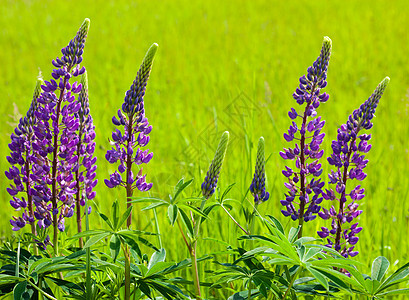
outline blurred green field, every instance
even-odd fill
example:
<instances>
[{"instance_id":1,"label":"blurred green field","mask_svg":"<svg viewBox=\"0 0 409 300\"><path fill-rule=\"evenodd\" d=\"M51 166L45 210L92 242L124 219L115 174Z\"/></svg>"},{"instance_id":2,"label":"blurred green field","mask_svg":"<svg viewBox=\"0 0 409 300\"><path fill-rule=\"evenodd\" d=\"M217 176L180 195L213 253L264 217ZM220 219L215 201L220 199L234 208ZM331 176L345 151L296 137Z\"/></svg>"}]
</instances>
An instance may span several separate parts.
<instances>
[{"instance_id":1,"label":"blurred green field","mask_svg":"<svg viewBox=\"0 0 409 300\"><path fill-rule=\"evenodd\" d=\"M298 84L298 79L318 56L323 36L328 35L333 41L333 53L330 61L327 90L331 99L317 111L326 121L324 147L327 157L338 126L346 121L347 116L365 100L386 75L391 81L376 113L367 179L363 183L367 194L360 204L363 211L359 222L364 229L359 235L359 260L367 264L380 255L384 255L394 264L402 265L409 260L409 241L407 234L409 227L409 156L407 139L409 135L409 83L408 68L409 39L408 35L409 13L406 0L386 1L363 0L359 1L137 1L28 1L0 0L0 112L3 117L0 126L0 169L2 173L9 167L6 158L13 120L14 103L22 115L28 109L39 68L47 80L53 67L51 62L74 35L84 18L91 18L91 23L83 63L88 70L91 112L96 126L98 167L97 204L107 213L114 198L124 198L124 190L109 190L102 182L114 168L104 158L113 126L110 120L122 103L125 91L129 89L146 50L155 41L159 46L145 98L146 114L154 128L148 148L154 152L154 158L145 169L154 185L150 196L166 197L180 177L195 178L195 189L189 192L197 193L221 133L228 129L233 138L220 179L221 189L236 181L231 197L241 200L243 207L251 207L252 197L244 197L251 182L258 138L264 136L266 143L266 156L272 154L267 164L268 189L271 194L270 200L259 207L261 214L273 214L288 226L293 225L281 215L280 201L285 190L281 173L284 163L278 153L286 144L282 136L290 123L286 112L296 104L291 95ZM187 256L178 232L169 225L165 211L158 211L164 246L172 259L183 259ZM235 245L239 231L219 213L213 215L211 226L204 226L203 237L214 237ZM9 237L12 233L8 220L13 213L6 190L9 181L4 177L0 181L0 236ZM133 221L142 229L154 231L151 213L135 212ZM199 251L202 255L225 247L213 241L202 241ZM321 220L306 224L305 235L313 235L325 223ZM239 204L235 204L232 213L244 223L244 217ZM94 213L91 226L101 226Z\"/></svg>"}]
</instances>

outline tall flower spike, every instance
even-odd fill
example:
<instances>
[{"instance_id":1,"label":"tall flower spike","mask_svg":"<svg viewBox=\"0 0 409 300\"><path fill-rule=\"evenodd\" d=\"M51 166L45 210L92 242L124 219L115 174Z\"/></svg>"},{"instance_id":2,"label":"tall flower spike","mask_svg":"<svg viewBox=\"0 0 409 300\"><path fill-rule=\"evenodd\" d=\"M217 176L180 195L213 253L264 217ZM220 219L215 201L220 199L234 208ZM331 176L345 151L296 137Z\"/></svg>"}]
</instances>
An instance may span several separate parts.
<instances>
[{"instance_id":1,"label":"tall flower spike","mask_svg":"<svg viewBox=\"0 0 409 300\"><path fill-rule=\"evenodd\" d=\"M149 149L144 151L140 149L149 143L149 134L153 127L149 125L148 120L145 116L144 102L143 98L145 94L147 84L158 45L155 43L149 48L133 82L130 88L126 93L124 101L122 105L122 111L118 110L117 116L112 118L113 124L119 127L124 127L123 134L118 128L113 132L111 141L112 149L107 151L105 157L111 164L119 162L118 169L110 175L110 179L105 179L104 182L110 188L121 186L125 187L127 191L127 206L130 207L131 197L135 188L141 191L147 191L152 188L152 183L146 183L146 175L142 174L142 167L135 176L132 170L133 165L147 164L153 156L153 153L149 153ZM131 216L127 221L128 228L131 224ZM122 175L124 173L124 180Z\"/></svg>"},{"instance_id":2,"label":"tall flower spike","mask_svg":"<svg viewBox=\"0 0 409 300\"><path fill-rule=\"evenodd\" d=\"M15 131L11 136L11 142L9 146L11 154L7 159L12 166L9 170L5 172L7 178L13 182L7 190L13 199L9 204L17 211L23 211L21 217L13 217L10 221L14 231L21 229L28 223L31 225L31 232L36 235L32 190L35 183L31 180L32 166L34 162L32 145L33 137L33 128L37 120L34 113L37 108L38 102L37 100L41 91L41 85L44 83L41 75L39 75L33 95L32 101L29 109L26 115L20 119L19 123Z\"/></svg>"},{"instance_id":3,"label":"tall flower spike","mask_svg":"<svg viewBox=\"0 0 409 300\"><path fill-rule=\"evenodd\" d=\"M85 19L75 37L61 51L63 55L61 59L57 58L51 62L56 68L52 72L50 81L45 81L41 87L43 91L38 99L38 109L34 112L38 121L34 127L35 138L33 144L35 163L31 179L36 182L33 198L36 207L35 216L38 220L38 226L47 228L52 224L54 234L52 242L54 246L54 254L58 256L58 231L65 231L65 218L73 216L75 205L75 195L77 191L77 185L75 174L79 167L78 163L86 153L77 154L78 134L80 123L78 112L81 107L78 95L82 89L82 85L72 80L85 72L85 68L79 65L82 61L83 50L90 23L89 19Z\"/></svg>"},{"instance_id":4,"label":"tall flower spike","mask_svg":"<svg viewBox=\"0 0 409 300\"><path fill-rule=\"evenodd\" d=\"M78 98L78 102L80 105L79 111L74 115L79 119L78 138L78 142L76 148L76 154L79 159L78 163L78 167L75 171L76 189L76 198L77 228L78 232L82 232L82 228L81 219L82 221L81 206L85 205L87 199L91 199L95 198L96 192L93 190L98 181L96 178L96 164L97 159L94 155L95 145L95 127L90 112L88 94L88 82L87 71L81 77L80 83L81 81L82 88ZM82 238L80 238L80 247L83 246ZM90 207L86 208L89 212Z\"/></svg>"},{"instance_id":5,"label":"tall flower spike","mask_svg":"<svg viewBox=\"0 0 409 300\"><path fill-rule=\"evenodd\" d=\"M209 199L214 193L217 185L218 179L221 169L226 152L229 139L229 132L225 131L222 135L217 148L215 155L207 172L207 174L201 186L202 194L205 198L205 199Z\"/></svg>"},{"instance_id":6,"label":"tall flower spike","mask_svg":"<svg viewBox=\"0 0 409 300\"><path fill-rule=\"evenodd\" d=\"M323 155L324 151L319 148L325 136L321 131L325 123L317 114L316 110L320 104L325 102L329 99L329 95L320 91L327 86L327 70L331 52L332 42L328 37L324 37L321 53L312 66L307 69L307 75L302 76L299 80L300 84L292 96L300 106L305 104L304 111L300 114L293 108L289 111L288 116L293 120L288 132L284 134L284 139L288 142L296 141L295 147L284 149L280 154L283 159L288 160L295 160L296 171L287 165L282 173L288 180L285 185L289 192L285 195L285 199L280 201L286 209L282 210L283 216L289 216L294 220L298 220L301 227L298 237L302 237L302 227L303 223L315 219L320 209L319 205L322 200L321 194L324 184L318 177L322 174L321 164L319 160ZM295 121L299 117L301 124L297 125Z\"/></svg>"},{"instance_id":7,"label":"tall flower spike","mask_svg":"<svg viewBox=\"0 0 409 300\"><path fill-rule=\"evenodd\" d=\"M265 172L265 165L264 142L264 138L260 137L258 144L257 155L254 177L252 182L250 186L250 190L254 198L255 204L259 204L263 202L268 200L270 195L266 190L265 183L266 179Z\"/></svg>"},{"instance_id":8,"label":"tall flower spike","mask_svg":"<svg viewBox=\"0 0 409 300\"><path fill-rule=\"evenodd\" d=\"M363 129L370 129L373 125L372 120L379 101L389 81L387 76L377 87L372 95L356 110L349 116L347 123L341 126L338 130L337 140L332 142L332 148L333 152L328 159L329 164L337 168L329 173L329 183L335 185L335 190L329 189L322 193L323 197L327 200L335 200L339 202L338 212L335 207L331 206L330 210L324 209L318 214L324 219L331 219L331 229L322 226L318 234L322 238L327 238L328 243L326 246L333 248L345 257L358 255L354 248L359 239L356 235L363 229L358 227L358 223L352 222L363 212L358 209L358 201L364 198L364 189L359 185L355 186L348 194L346 186L349 179L361 181L365 179L366 175L363 171L369 161L365 157L365 153L368 153L371 147L368 143L372 135L358 133Z\"/></svg>"}]
</instances>

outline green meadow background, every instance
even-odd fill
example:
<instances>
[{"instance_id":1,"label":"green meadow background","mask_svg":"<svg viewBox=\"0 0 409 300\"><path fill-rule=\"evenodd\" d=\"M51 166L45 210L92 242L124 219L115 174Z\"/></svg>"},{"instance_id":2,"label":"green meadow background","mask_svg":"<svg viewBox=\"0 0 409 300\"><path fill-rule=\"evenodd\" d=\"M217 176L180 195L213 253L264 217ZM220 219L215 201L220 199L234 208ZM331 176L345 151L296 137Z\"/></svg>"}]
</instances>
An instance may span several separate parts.
<instances>
[{"instance_id":1,"label":"green meadow background","mask_svg":"<svg viewBox=\"0 0 409 300\"><path fill-rule=\"evenodd\" d=\"M373 148L368 155L367 178L362 184L367 192L359 207L364 211L358 222L363 227L357 247L360 252L358 259L368 265L380 254L391 260L393 270L409 260L409 240L407 236L409 216L409 166L408 162L409 108L409 42L408 38L409 10L407 0L375 1L371 0L349 1L155 1L26 1L0 0L0 169L2 173L9 168L6 158L15 115L28 110L39 69L47 81L53 68L51 62L75 34L85 17L91 18L91 25L86 45L83 64L88 70L91 112L93 116L97 135L98 179L96 203L105 212L109 212L113 199L121 199L124 208L124 189L109 190L102 181L116 168L104 159L113 126L111 119L121 105L148 47L155 42L159 45L145 99L146 115L153 127L149 149L155 153L152 161L143 169L154 184L149 196L166 197L180 178L195 178L194 185L186 194L197 195L220 136L227 129L232 138L219 181L222 190L232 183L237 183L229 196L238 200L231 213L244 224L243 208L251 208L254 199L246 193L252 180L258 137L264 136L266 143L268 189L271 199L259 206L260 213L275 215L288 227L297 225L281 215L281 200L285 191L282 170L285 165L278 152L289 145L281 136L291 123L286 113L292 107L298 106L292 96L300 78L319 54L323 37L329 36L333 43L326 90L330 95L330 100L317 111L326 121L324 147L326 156L330 154L331 141L336 138L336 128L346 121L348 115L370 96L378 83L387 75L391 81L379 105L371 132ZM214 238L237 246L236 237L241 234L221 211L217 211L203 229L203 238ZM187 253L177 230L169 225L165 210L158 209L158 214L163 244L171 259L184 259ZM0 181L0 236L6 238L12 235L9 219L13 214L6 191L9 181L4 175ZM142 206L135 206L134 228L154 231L152 211L141 212ZM199 255L223 249L224 244L205 239L200 242ZM320 219L306 224L304 234L314 236L320 226L329 225ZM97 215L92 214L92 228L102 226ZM324 174L330 170L324 160ZM209 262L203 269L213 267ZM325 201L323 205L329 207L331 203Z\"/></svg>"}]
</instances>

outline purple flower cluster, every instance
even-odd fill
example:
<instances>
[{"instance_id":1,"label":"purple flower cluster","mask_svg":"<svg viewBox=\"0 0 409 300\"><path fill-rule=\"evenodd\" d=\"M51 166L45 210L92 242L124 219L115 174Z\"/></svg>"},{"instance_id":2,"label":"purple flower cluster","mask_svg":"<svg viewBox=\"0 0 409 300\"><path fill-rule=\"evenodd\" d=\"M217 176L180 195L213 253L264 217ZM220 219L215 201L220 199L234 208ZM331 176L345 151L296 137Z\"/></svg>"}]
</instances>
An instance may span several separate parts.
<instances>
[{"instance_id":1,"label":"purple flower cluster","mask_svg":"<svg viewBox=\"0 0 409 300\"><path fill-rule=\"evenodd\" d=\"M295 160L296 171L290 167L286 166L282 173L289 180L284 184L288 191L281 203L285 208L282 212L284 216L289 216L294 220L299 220L300 225L315 218L320 209L319 205L322 200L321 194L324 183L318 178L322 172L321 164L319 160L323 155L324 151L319 148L325 136L321 131L325 123L317 114L316 110L320 104L325 102L329 99L329 95L320 91L327 86L327 70L332 46L332 42L328 37L324 37L322 48L319 56L312 66L308 68L307 75L302 76L299 80L300 84L294 93L293 97L299 105L305 105L303 113L299 114L296 109L291 108L288 115L293 121L284 137L287 142L296 142L294 148L285 148L280 154L283 159L288 160ZM301 122L300 126L295 122L298 117Z\"/></svg>"},{"instance_id":2,"label":"purple flower cluster","mask_svg":"<svg viewBox=\"0 0 409 300\"><path fill-rule=\"evenodd\" d=\"M340 202L338 212L333 205L329 210L324 208L319 214L324 220L331 219L331 228L322 227L318 234L321 238L327 238L328 243L326 246L333 248L345 257L358 255L354 248L359 239L356 235L363 229L353 222L362 212L358 207L358 201L364 198L364 189L359 184L348 193L346 188L347 180L356 180L361 181L365 179L366 175L363 171L369 161L365 158L365 154L369 152L371 146L368 142L372 135L358 133L363 129L369 130L373 125L372 120L374 116L375 110L384 91L389 81L387 76L378 86L368 100L364 102L361 106L350 115L346 124L342 125L338 130L337 139L332 142L332 148L333 152L328 159L329 164L337 168L329 173L329 183L335 185L335 190L329 189L322 193L323 197L327 200Z\"/></svg>"},{"instance_id":3,"label":"purple flower cluster","mask_svg":"<svg viewBox=\"0 0 409 300\"><path fill-rule=\"evenodd\" d=\"M75 204L74 195L80 192L82 205L84 197L92 198L96 195L92 190L96 184L95 163L96 159L93 155L95 147L93 140L95 136L94 128L89 112L89 106L84 93L78 95L82 90L82 85L77 82L71 83L73 79L85 73L85 68L80 66L86 37L89 29L90 22L87 18L81 26L74 39L65 47L61 51L63 55L52 62L56 68L51 74L53 78L41 85L42 92L36 99L23 122L27 126L19 126L15 131L17 135L12 135L12 142L10 148L12 153L8 160L13 166L5 175L19 184L10 186L7 192L14 197L20 192L26 192L28 197L32 199L33 207L33 213L28 220L31 224L36 218L39 228L46 228L53 224L54 232L54 245L56 244L57 230L64 231L65 227L64 218L73 216ZM25 215L19 218L15 218L11 222L15 231L23 227ZM17 209L25 206L23 198L13 198L12 206ZM29 143L20 137L26 133L20 128L27 127L32 134ZM21 184L16 178L20 176L27 187L24 190ZM79 171L81 167L88 170L84 173ZM20 171L15 165L21 165Z\"/></svg>"},{"instance_id":4,"label":"purple flower cluster","mask_svg":"<svg viewBox=\"0 0 409 300\"><path fill-rule=\"evenodd\" d=\"M147 191L151 189L152 183L146 183L146 175L142 175L142 167L135 176L132 170L133 165L147 164L153 158L153 152L149 153L149 149L143 151L139 148L146 146L150 139L148 135L152 129L145 115L144 104L143 98L145 94L147 82L151 71L154 57L158 47L158 44L153 44L149 49L145 57L134 81L130 88L126 93L122 109L117 111L117 117L113 116L112 121L115 126L124 127L124 134L117 128L112 134L112 142L111 140L112 149L107 151L105 157L109 163L113 164L119 162L118 170L111 174L109 179L104 180L105 184L110 188L118 186L122 186L126 188L128 197L132 196L132 191L136 188L141 191ZM125 172L125 180L121 177Z\"/></svg>"},{"instance_id":5,"label":"purple flower cluster","mask_svg":"<svg viewBox=\"0 0 409 300\"><path fill-rule=\"evenodd\" d=\"M270 195L266 190L265 183L266 179L265 172L265 165L264 142L264 138L260 137L258 144L256 164L254 176L251 184L249 188L254 198L255 204L257 205L268 200Z\"/></svg>"},{"instance_id":6,"label":"purple flower cluster","mask_svg":"<svg viewBox=\"0 0 409 300\"><path fill-rule=\"evenodd\" d=\"M13 217L10 221L14 231L16 231L24 227L27 223L31 224L31 230L33 234L36 234L34 220L33 199L31 190L33 186L33 182L30 178L33 151L32 150L32 144L34 136L33 130L33 126L36 122L35 112L38 104L37 99L41 92L41 86L43 82L42 78L39 76L31 104L26 116L20 119L19 123L15 131L11 136L11 142L9 146L11 153L7 158L8 162L12 165L5 173L6 177L13 182L7 190L13 199L9 201L11 206L18 211L23 210L22 217ZM17 195L21 192L26 195L26 197Z\"/></svg>"}]
</instances>

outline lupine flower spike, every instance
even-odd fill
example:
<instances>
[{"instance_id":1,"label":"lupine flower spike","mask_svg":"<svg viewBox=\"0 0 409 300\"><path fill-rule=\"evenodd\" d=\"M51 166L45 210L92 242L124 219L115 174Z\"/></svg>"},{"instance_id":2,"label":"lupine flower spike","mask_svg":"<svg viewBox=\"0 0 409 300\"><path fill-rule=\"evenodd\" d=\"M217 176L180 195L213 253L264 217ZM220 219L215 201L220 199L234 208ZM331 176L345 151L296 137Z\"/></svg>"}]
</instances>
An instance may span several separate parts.
<instances>
[{"instance_id":1,"label":"lupine flower spike","mask_svg":"<svg viewBox=\"0 0 409 300\"><path fill-rule=\"evenodd\" d=\"M257 157L255 171L254 175L253 180L250 186L250 190L254 198L255 205L257 205L268 200L270 195L266 190L265 183L266 179L265 172L265 165L264 142L264 138L260 137L258 144Z\"/></svg>"},{"instance_id":2,"label":"lupine flower spike","mask_svg":"<svg viewBox=\"0 0 409 300\"><path fill-rule=\"evenodd\" d=\"M45 81L41 87L43 91L38 100L39 105L35 115L38 121L34 128L35 139L33 146L35 161L31 177L36 183L33 197L36 208L35 215L41 228L53 225L54 233L53 242L54 254L58 256L58 231L65 231L64 218L73 216L75 204L76 182L74 174L78 168L78 162L79 158L76 152L78 141L78 134L79 122L78 115L81 105L76 99L75 95L80 93L82 86L76 82L70 83L72 79L85 73L85 68L79 65L82 61L83 50L90 23L89 19L85 19L74 39L70 41L68 45L61 50L62 54L61 59L57 57L52 63L56 67L51 74L53 78L49 81Z\"/></svg>"},{"instance_id":3,"label":"lupine flower spike","mask_svg":"<svg viewBox=\"0 0 409 300\"><path fill-rule=\"evenodd\" d=\"M30 224L32 234L36 235L36 230L34 213L33 196L32 191L34 183L31 178L32 166L34 162L32 144L34 136L33 126L36 124L37 120L34 113L36 111L38 103L37 100L41 92L41 86L44 82L41 76L39 76L37 82L30 107L25 117L21 118L17 127L11 137L11 142L9 146L11 153L7 158L8 162L12 165L9 170L5 172L6 177L13 182L7 190L12 197L9 204L17 211L23 211L20 217L13 217L10 221L14 231L16 231L24 227L27 223Z\"/></svg>"},{"instance_id":4,"label":"lupine flower spike","mask_svg":"<svg viewBox=\"0 0 409 300\"><path fill-rule=\"evenodd\" d=\"M372 95L356 110L349 116L347 123L341 126L338 130L337 140L332 141L332 148L333 152L327 161L336 168L329 175L329 183L335 185L335 190L329 189L322 193L323 197L327 200L338 201L339 205L338 212L333 205L330 210L324 209L319 214L324 220L331 219L331 229L324 227L318 233L321 238L327 238L328 243L327 247L333 248L345 257L351 256L355 256L359 253L354 248L359 239L356 235L363 229L358 226L358 222L352 222L363 212L358 209L358 201L364 198L364 189L359 185L355 186L348 194L346 186L349 179L361 181L365 179L367 175L363 171L369 161L365 158L365 154L369 152L371 145L367 143L371 138L371 134L359 133L363 129L369 130L373 125L372 120L379 101L390 79L387 76L377 87Z\"/></svg>"},{"instance_id":5,"label":"lupine flower spike","mask_svg":"<svg viewBox=\"0 0 409 300\"><path fill-rule=\"evenodd\" d=\"M281 203L285 208L282 212L284 216L289 216L294 220L298 220L301 227L298 237L302 237L302 227L303 223L315 219L320 209L319 205L322 200L321 194L324 183L318 178L322 172L320 160L324 151L319 148L325 136L321 131L325 123L317 114L316 110L320 104L326 102L329 98L328 94L322 93L322 89L326 87L327 70L331 52L332 42L328 37L324 37L321 53L312 66L307 69L307 75L302 76L299 80L300 84L294 93L293 97L299 105L305 105L302 113L298 113L296 109L291 108L288 114L293 123L284 137L287 142L295 142L295 148L287 148L280 152L281 157L286 160L295 160L296 171L287 165L282 173L289 180L284 184L288 191ZM297 125L297 118L301 124Z\"/></svg>"},{"instance_id":6,"label":"lupine flower spike","mask_svg":"<svg viewBox=\"0 0 409 300\"><path fill-rule=\"evenodd\" d=\"M97 158L93 156L95 148L95 127L90 112L88 94L88 86L87 71L81 77L81 82L82 88L78 98L78 101L81 106L75 116L79 119L78 138L76 153L79 159L77 169L75 170L76 190L76 198L77 228L78 232L82 231L82 222L81 206L85 206L86 200L95 198L96 192L92 190L97 185L96 172L96 162ZM83 248L83 242L81 237L80 240L80 247ZM86 214L90 212L91 207L88 206Z\"/></svg>"},{"instance_id":7,"label":"lupine flower spike","mask_svg":"<svg viewBox=\"0 0 409 300\"><path fill-rule=\"evenodd\" d=\"M148 163L153 156L153 152L149 153L149 149L141 150L141 148L146 146L149 141L149 134L153 127L149 125L148 120L145 116L145 111L143 98L145 94L147 82L150 74L154 58L158 45L155 43L149 48L137 74L136 78L130 88L126 93L124 102L122 105L122 111L118 109L117 116L112 118L113 124L119 127L124 127L123 134L118 128L113 132L111 141L112 149L107 151L105 158L112 164L119 161L118 170L111 174L109 180L105 178L105 184L110 188L121 186L125 187L127 192L127 207L131 206L130 202L135 188L141 191L147 191L152 188L152 183L146 183L146 175L143 175L142 167L135 176L132 170L133 164L139 165ZM127 226L131 226L131 215L127 221Z\"/></svg>"},{"instance_id":8,"label":"lupine flower spike","mask_svg":"<svg viewBox=\"0 0 409 300\"><path fill-rule=\"evenodd\" d=\"M229 139L229 132L225 131L222 136L219 143L214 157L208 170L203 183L202 182L201 188L203 197L207 200L214 194L217 184L220 172L226 152Z\"/></svg>"}]
</instances>

